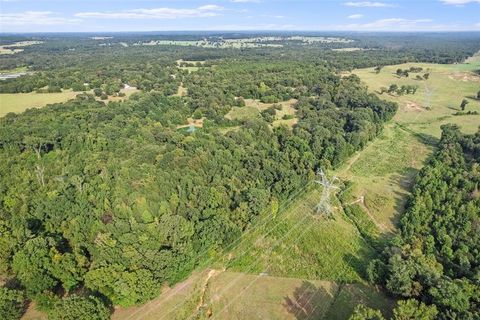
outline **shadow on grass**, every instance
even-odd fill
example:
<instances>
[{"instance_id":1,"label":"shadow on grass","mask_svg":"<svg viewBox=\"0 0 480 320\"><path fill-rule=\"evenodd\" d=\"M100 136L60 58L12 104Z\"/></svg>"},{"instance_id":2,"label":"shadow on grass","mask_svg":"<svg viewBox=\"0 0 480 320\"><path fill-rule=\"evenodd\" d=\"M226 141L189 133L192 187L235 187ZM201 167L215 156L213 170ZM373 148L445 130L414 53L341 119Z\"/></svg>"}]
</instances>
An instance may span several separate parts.
<instances>
[{"instance_id":1,"label":"shadow on grass","mask_svg":"<svg viewBox=\"0 0 480 320\"><path fill-rule=\"evenodd\" d=\"M284 302L283 304L284 308L298 320L313 319L320 319L330 304L329 302L334 298L334 293L328 291L322 287L318 287L310 281L303 281L301 285L295 289L292 295L284 297ZM322 302L326 305L323 307L321 306Z\"/></svg>"}]
</instances>

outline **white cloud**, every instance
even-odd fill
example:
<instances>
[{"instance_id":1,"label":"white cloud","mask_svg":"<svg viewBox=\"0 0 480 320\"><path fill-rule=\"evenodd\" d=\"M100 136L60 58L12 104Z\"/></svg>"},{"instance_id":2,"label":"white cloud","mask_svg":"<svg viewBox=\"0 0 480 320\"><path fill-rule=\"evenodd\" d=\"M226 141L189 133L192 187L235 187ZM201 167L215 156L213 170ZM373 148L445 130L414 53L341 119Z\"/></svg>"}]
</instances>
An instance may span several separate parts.
<instances>
[{"instance_id":1,"label":"white cloud","mask_svg":"<svg viewBox=\"0 0 480 320\"><path fill-rule=\"evenodd\" d=\"M224 8L220 6L216 5L205 5L203 6L198 7L198 11L199 10L203 11L201 10L216 11L220 11L224 10Z\"/></svg>"},{"instance_id":2,"label":"white cloud","mask_svg":"<svg viewBox=\"0 0 480 320\"><path fill-rule=\"evenodd\" d=\"M395 5L393 4L382 2L378 2L365 1L361 2L345 2L344 4L345 6L356 7L395 7Z\"/></svg>"},{"instance_id":3,"label":"white cloud","mask_svg":"<svg viewBox=\"0 0 480 320\"><path fill-rule=\"evenodd\" d=\"M236 3L259 3L262 1L258 0L231 0L231 2Z\"/></svg>"},{"instance_id":4,"label":"white cloud","mask_svg":"<svg viewBox=\"0 0 480 320\"><path fill-rule=\"evenodd\" d=\"M439 0L445 4L449 5L453 5L460 6L470 3L480 3L480 0Z\"/></svg>"},{"instance_id":5,"label":"white cloud","mask_svg":"<svg viewBox=\"0 0 480 320\"><path fill-rule=\"evenodd\" d=\"M216 5L206 5L191 9L179 9L163 7L164 8L142 9L135 9L119 11L97 12L80 12L75 14L76 17L89 18L119 19L165 19L188 18L193 18L212 17L220 15L220 12L224 10L223 7Z\"/></svg>"},{"instance_id":6,"label":"white cloud","mask_svg":"<svg viewBox=\"0 0 480 320\"><path fill-rule=\"evenodd\" d=\"M382 19L367 23L357 23L337 26L335 27L341 30L350 30L373 31L404 31L427 30L435 30L441 26L436 25L432 25L433 20L429 19L413 19L415 20L400 18L389 18L387 19Z\"/></svg>"},{"instance_id":7,"label":"white cloud","mask_svg":"<svg viewBox=\"0 0 480 320\"><path fill-rule=\"evenodd\" d=\"M353 14L351 15L350 16L349 14L348 19L359 19L364 17L364 15L362 14Z\"/></svg>"},{"instance_id":8,"label":"white cloud","mask_svg":"<svg viewBox=\"0 0 480 320\"><path fill-rule=\"evenodd\" d=\"M224 31L224 30L228 31L233 30L237 31L240 30L244 31L273 30L281 30L279 31L288 30L297 30L300 28L295 25L291 24L285 24L265 23L260 24L239 24L223 25L208 27L204 30L220 30Z\"/></svg>"},{"instance_id":9,"label":"white cloud","mask_svg":"<svg viewBox=\"0 0 480 320\"><path fill-rule=\"evenodd\" d=\"M261 14L263 15L259 15L259 17L265 18L269 18L282 19L286 17L282 15L275 15L265 14ZM251 17L253 17L252 15Z\"/></svg>"},{"instance_id":10,"label":"white cloud","mask_svg":"<svg viewBox=\"0 0 480 320\"><path fill-rule=\"evenodd\" d=\"M13 26L34 25L49 25L68 24L77 23L81 21L80 19L70 19L56 16L54 12L48 11L27 11L19 13L0 13L0 25L3 27L1 28Z\"/></svg>"}]
</instances>

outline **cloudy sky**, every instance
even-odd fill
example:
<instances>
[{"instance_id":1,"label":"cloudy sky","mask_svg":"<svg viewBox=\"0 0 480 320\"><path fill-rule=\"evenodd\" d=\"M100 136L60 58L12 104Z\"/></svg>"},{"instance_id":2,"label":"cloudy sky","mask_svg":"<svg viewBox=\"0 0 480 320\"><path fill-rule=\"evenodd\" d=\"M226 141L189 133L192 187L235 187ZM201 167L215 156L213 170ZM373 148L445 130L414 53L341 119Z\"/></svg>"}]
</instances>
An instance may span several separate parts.
<instances>
[{"instance_id":1,"label":"cloudy sky","mask_svg":"<svg viewBox=\"0 0 480 320\"><path fill-rule=\"evenodd\" d=\"M194 1L172 0L167 1L123 0L0 0L0 32L37 32L96 31L100 32L113 31L158 31L181 30L338 30L371 31L451 31L480 30L480 0L389 0L381 1L293 0L252 0Z\"/></svg>"}]
</instances>

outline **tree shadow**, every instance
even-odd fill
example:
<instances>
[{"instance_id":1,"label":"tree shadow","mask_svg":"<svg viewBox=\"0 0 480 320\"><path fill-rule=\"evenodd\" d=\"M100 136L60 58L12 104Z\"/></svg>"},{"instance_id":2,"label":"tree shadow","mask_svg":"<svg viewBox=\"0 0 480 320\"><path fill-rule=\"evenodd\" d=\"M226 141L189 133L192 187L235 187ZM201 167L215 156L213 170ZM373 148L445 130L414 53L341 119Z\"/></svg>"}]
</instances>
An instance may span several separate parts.
<instances>
[{"instance_id":1,"label":"tree shadow","mask_svg":"<svg viewBox=\"0 0 480 320\"><path fill-rule=\"evenodd\" d=\"M437 147L439 140L437 137L424 133L413 133L414 137L420 142L430 147Z\"/></svg>"},{"instance_id":2,"label":"tree shadow","mask_svg":"<svg viewBox=\"0 0 480 320\"><path fill-rule=\"evenodd\" d=\"M310 281L303 281L301 285L295 289L291 296L284 297L283 307L298 320L313 319L319 318L323 313L329 302L333 296L333 293L329 292L324 287L318 287ZM320 305L322 300L326 302L324 309Z\"/></svg>"},{"instance_id":3,"label":"tree shadow","mask_svg":"<svg viewBox=\"0 0 480 320\"><path fill-rule=\"evenodd\" d=\"M10 278L6 279L3 285L3 287L10 289L18 290L20 291L24 291L24 287L23 287L18 279L14 278ZM23 316L27 311L31 302L31 300L24 297L24 301L20 303L21 315Z\"/></svg>"}]
</instances>

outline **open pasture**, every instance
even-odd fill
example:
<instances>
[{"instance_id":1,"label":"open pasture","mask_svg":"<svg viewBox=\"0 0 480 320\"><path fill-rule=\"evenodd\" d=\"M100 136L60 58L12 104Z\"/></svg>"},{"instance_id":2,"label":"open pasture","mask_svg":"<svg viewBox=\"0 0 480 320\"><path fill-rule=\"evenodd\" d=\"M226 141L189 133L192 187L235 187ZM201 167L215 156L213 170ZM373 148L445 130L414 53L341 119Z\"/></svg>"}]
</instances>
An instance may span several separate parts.
<instances>
[{"instance_id":1,"label":"open pasture","mask_svg":"<svg viewBox=\"0 0 480 320\"><path fill-rule=\"evenodd\" d=\"M48 104L63 102L74 98L80 92L74 92L70 90L65 90L58 93L37 93L33 92L29 93L0 94L0 117L5 116L8 112L20 113L24 111L29 108L37 108L45 106Z\"/></svg>"}]
</instances>

